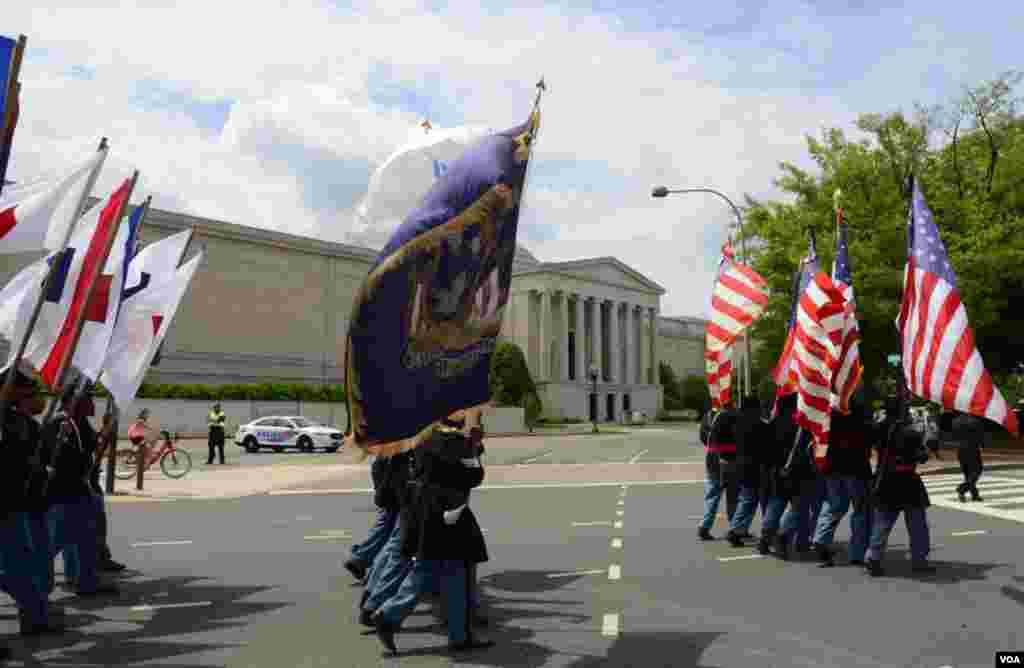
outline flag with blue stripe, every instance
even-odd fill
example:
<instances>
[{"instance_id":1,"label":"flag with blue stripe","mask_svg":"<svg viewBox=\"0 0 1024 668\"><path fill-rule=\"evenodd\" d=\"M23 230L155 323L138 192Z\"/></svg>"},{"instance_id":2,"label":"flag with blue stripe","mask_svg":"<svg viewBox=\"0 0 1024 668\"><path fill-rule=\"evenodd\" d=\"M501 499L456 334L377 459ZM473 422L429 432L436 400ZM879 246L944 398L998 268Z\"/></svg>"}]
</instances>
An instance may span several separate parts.
<instances>
[{"instance_id":1,"label":"flag with blue stripe","mask_svg":"<svg viewBox=\"0 0 1024 668\"><path fill-rule=\"evenodd\" d=\"M345 368L350 421L348 443L374 454L386 455L413 448L429 436L440 420L460 411L481 407L490 400L489 371L509 294L521 196L532 143L539 125L539 114L535 111L525 124L482 138L452 162L384 247L357 294L348 331Z\"/></svg>"}]
</instances>

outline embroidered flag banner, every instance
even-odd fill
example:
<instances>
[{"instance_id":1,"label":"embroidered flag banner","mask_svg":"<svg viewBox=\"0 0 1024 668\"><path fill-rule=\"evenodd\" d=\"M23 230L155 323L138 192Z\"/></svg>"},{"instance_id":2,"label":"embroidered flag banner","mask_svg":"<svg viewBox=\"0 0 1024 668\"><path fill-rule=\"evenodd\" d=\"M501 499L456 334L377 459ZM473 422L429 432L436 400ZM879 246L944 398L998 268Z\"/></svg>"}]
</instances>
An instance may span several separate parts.
<instances>
[{"instance_id":1,"label":"embroidered flag banner","mask_svg":"<svg viewBox=\"0 0 1024 668\"><path fill-rule=\"evenodd\" d=\"M540 120L536 110L525 124L481 139L450 165L387 243L357 294L348 332L345 358L350 424L346 443L373 454L389 454L413 448L429 436L438 421L459 411L481 407L490 400L489 371L509 294L521 196L529 158Z\"/></svg>"}]
</instances>

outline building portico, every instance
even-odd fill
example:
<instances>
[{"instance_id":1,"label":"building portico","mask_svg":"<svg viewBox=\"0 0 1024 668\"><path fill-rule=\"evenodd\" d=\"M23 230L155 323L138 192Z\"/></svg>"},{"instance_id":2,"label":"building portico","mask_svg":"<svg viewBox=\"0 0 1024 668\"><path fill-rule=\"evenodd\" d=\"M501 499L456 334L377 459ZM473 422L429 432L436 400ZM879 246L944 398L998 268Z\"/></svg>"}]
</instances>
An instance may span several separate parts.
<instances>
[{"instance_id":1,"label":"building portico","mask_svg":"<svg viewBox=\"0 0 1024 668\"><path fill-rule=\"evenodd\" d=\"M656 383L659 301L664 289L615 258L605 257L571 262L534 264L519 260L514 275L514 287L505 325L505 337L522 347L547 416L590 420L596 417L598 421L618 421L626 411L642 411L651 416L657 415L660 404L660 390ZM593 365L597 370L596 394L588 371Z\"/></svg>"}]
</instances>

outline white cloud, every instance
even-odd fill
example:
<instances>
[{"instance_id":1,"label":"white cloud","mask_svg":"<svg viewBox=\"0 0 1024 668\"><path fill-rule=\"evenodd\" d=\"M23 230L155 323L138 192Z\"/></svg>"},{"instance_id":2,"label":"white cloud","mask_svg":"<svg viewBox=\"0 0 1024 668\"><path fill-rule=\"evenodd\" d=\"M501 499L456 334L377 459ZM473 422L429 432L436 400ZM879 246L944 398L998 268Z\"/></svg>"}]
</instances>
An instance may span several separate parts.
<instances>
[{"instance_id":1,"label":"white cloud","mask_svg":"<svg viewBox=\"0 0 1024 668\"><path fill-rule=\"evenodd\" d=\"M528 245L543 261L613 254L669 289L661 307L666 314L703 314L715 262L707 248L716 248L732 215L726 205L710 196L690 195L652 201L649 188L660 183L676 187L711 185L740 201L745 192L768 194L780 159L805 164L804 134L850 121L853 115L839 102L798 91L736 93L710 81L709 64L741 73L777 61L771 51L756 59L730 61L730 56L669 31L625 32L617 19L578 15L553 7L523 7L513 14L488 14L472 2L454 3L444 17L425 13L415 1L364 7L349 15L312 2L271 5L182 1L155 8L134 8L111 2L106 7L69 8L42 1L5 10L5 24L29 35L30 54L23 69L23 117L16 143L14 167L20 175L54 169L92 150L101 133L110 137L114 152L100 187L108 190L134 166L142 171L141 193L194 214L340 240L352 216L349 201L330 213L317 212L303 199L303 176L285 162L266 159L267 149L286 142L344 160L381 161L404 141L417 116L411 112L378 106L371 100L372 63L385 61L399 80L418 87L428 75L438 73L467 122L503 128L526 120L536 76L544 74L550 86L543 105L543 128L535 159L607 163L613 173L626 174L619 194L592 194L584 184L535 180L530 186L523 221L556 226L555 239ZM224 132L213 135L180 110L143 110L132 104L133 85L146 78L199 101L233 100ZM809 44L820 44L820 25L793 23ZM64 72L76 64L96 71L92 81L69 78Z\"/></svg>"}]
</instances>

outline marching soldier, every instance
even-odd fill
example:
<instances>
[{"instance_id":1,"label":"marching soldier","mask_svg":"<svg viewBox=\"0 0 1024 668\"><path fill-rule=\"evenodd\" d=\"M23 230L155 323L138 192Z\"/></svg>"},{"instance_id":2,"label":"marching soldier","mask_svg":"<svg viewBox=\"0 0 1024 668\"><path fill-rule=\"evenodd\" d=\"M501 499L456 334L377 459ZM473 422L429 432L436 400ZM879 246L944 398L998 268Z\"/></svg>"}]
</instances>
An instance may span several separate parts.
<instances>
[{"instance_id":1,"label":"marching soldier","mask_svg":"<svg viewBox=\"0 0 1024 668\"><path fill-rule=\"evenodd\" d=\"M209 452L207 464L212 466L215 456L215 450L219 452L219 463L225 465L225 454L224 452L225 442L226 415L223 411L219 402L213 406L208 416L209 431L208 444Z\"/></svg>"},{"instance_id":2,"label":"marching soldier","mask_svg":"<svg viewBox=\"0 0 1024 668\"><path fill-rule=\"evenodd\" d=\"M900 513L903 513L910 539L913 572L933 573L936 569L927 562L930 549L930 536L926 512L930 502L925 485L916 471L916 466L927 461L928 455L922 435L909 424L896 401L889 401L886 408L885 437L881 444L873 491L874 507L870 545L867 554L867 571L872 577L884 575L881 560L890 533Z\"/></svg>"},{"instance_id":3,"label":"marching soldier","mask_svg":"<svg viewBox=\"0 0 1024 668\"><path fill-rule=\"evenodd\" d=\"M482 483L484 472L480 460L480 448L463 434L464 423L448 419L414 454L421 481L411 508L409 529L403 549L415 555L412 568L395 595L383 603L372 617L378 636L388 650L397 652L393 637L403 621L414 609L420 598L432 590L435 576L439 573L446 600L449 647L453 650L465 650L492 646L492 642L479 640L472 631L471 566L486 561L488 556L482 533L468 504L470 490Z\"/></svg>"},{"instance_id":4,"label":"marching soldier","mask_svg":"<svg viewBox=\"0 0 1024 668\"><path fill-rule=\"evenodd\" d=\"M760 459L761 471L762 533L758 546L759 553L763 555L769 554L771 545L775 542L783 513L792 495L788 481L783 472L798 429L792 419L792 413L795 408L795 394L779 399L779 415L765 423L766 430Z\"/></svg>"},{"instance_id":5,"label":"marching soldier","mask_svg":"<svg viewBox=\"0 0 1024 668\"><path fill-rule=\"evenodd\" d=\"M851 406L849 415L833 412L830 429L830 442L827 455L828 471L825 477L826 496L816 528L813 542L817 547L821 567L832 567L834 563L831 549L837 527L852 506L853 511L850 519L851 537L848 547L848 559L851 564L863 565L869 536L870 510L868 506L868 488L871 478L870 455L870 426L866 410L860 401L855 401Z\"/></svg>"},{"instance_id":6,"label":"marching soldier","mask_svg":"<svg viewBox=\"0 0 1024 668\"><path fill-rule=\"evenodd\" d=\"M3 518L0 522L0 551L3 569L2 575L3 589L13 597L19 609L20 630L22 635L36 635L63 631L61 627L50 621L48 602L49 588L49 545L45 531L40 532L39 515L45 511L45 473L40 460L40 428L32 415L42 412L46 404L41 402L33 379L16 370L12 395L0 440L3 450L4 466L0 467L0 491L3 495Z\"/></svg>"},{"instance_id":7,"label":"marching soldier","mask_svg":"<svg viewBox=\"0 0 1024 668\"><path fill-rule=\"evenodd\" d=\"M371 471L374 487L374 501L378 509L375 523L364 542L353 545L349 559L344 563L344 567L357 581L366 582L368 570L373 564L391 535L398 519L399 504L389 481L393 474L392 470L395 466L409 468L404 456L399 455L394 457L376 457L371 465Z\"/></svg>"},{"instance_id":8,"label":"marching soldier","mask_svg":"<svg viewBox=\"0 0 1024 668\"><path fill-rule=\"evenodd\" d=\"M745 397L742 404L742 412L737 421L736 436L737 449L736 466L736 482L738 489L738 501L730 521L730 529L727 535L730 544L734 547L743 547L743 538L747 537L757 509L759 492L759 456L762 449L766 447L766 429L761 418L760 403L754 397Z\"/></svg>"},{"instance_id":9,"label":"marching soldier","mask_svg":"<svg viewBox=\"0 0 1024 668\"><path fill-rule=\"evenodd\" d=\"M738 483L736 428L739 417L738 412L728 407L716 413L711 419L707 430L705 463L706 473L704 504L704 516L698 528L698 539L705 541L715 539L710 531L715 519L723 492L726 493L727 518L731 521L737 505Z\"/></svg>"}]
</instances>

